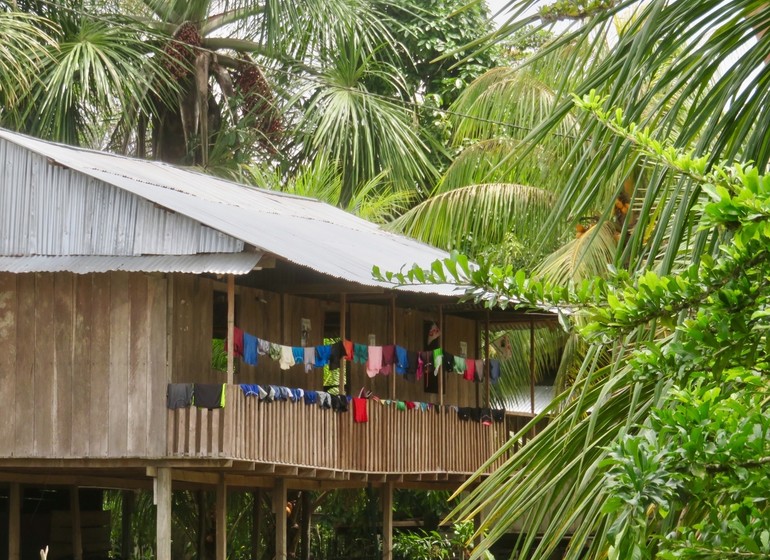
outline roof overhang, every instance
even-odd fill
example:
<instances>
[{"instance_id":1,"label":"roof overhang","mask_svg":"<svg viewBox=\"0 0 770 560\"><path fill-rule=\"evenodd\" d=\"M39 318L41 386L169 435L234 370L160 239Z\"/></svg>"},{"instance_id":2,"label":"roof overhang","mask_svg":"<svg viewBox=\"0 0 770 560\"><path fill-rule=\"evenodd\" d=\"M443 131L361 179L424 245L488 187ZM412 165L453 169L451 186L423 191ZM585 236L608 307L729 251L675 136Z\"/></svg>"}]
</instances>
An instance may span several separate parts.
<instances>
[{"instance_id":1,"label":"roof overhang","mask_svg":"<svg viewBox=\"0 0 770 560\"><path fill-rule=\"evenodd\" d=\"M162 272L230 274L243 275L254 269L262 256L263 252L248 252L250 253L178 255L104 256L44 256L0 257L0 272L22 273L45 272L70 272L78 274L99 273L115 271L138 272Z\"/></svg>"}]
</instances>

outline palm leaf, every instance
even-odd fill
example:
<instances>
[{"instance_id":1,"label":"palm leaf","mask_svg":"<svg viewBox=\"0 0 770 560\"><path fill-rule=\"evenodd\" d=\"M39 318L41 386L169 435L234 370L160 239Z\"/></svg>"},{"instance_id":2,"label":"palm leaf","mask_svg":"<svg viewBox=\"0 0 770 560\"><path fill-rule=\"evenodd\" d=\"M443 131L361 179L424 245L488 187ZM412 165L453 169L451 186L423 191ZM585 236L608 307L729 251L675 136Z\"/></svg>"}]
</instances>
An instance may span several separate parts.
<instances>
[{"instance_id":1,"label":"palm leaf","mask_svg":"<svg viewBox=\"0 0 770 560\"><path fill-rule=\"evenodd\" d=\"M581 236L565 244L543 261L537 268L535 273L539 276L554 284L563 285L580 282L598 277L606 277L610 266L613 262L617 244L615 239L616 229L612 223L605 222L601 225L592 227Z\"/></svg>"},{"instance_id":2,"label":"palm leaf","mask_svg":"<svg viewBox=\"0 0 770 560\"><path fill-rule=\"evenodd\" d=\"M49 33L53 31L51 22L31 14L27 14L16 11L0 12L0 115L11 110L19 98L24 96L33 87L39 75L40 68L51 55L51 50L55 48L55 43Z\"/></svg>"},{"instance_id":3,"label":"palm leaf","mask_svg":"<svg viewBox=\"0 0 770 560\"><path fill-rule=\"evenodd\" d=\"M525 243L533 238L536 227L549 212L554 200L553 194L545 190L525 185L496 183L467 186L436 195L418 205L388 225L389 229L414 237L438 247L449 249L462 247L471 252L501 242L508 233L512 233Z\"/></svg>"},{"instance_id":4,"label":"palm leaf","mask_svg":"<svg viewBox=\"0 0 770 560\"><path fill-rule=\"evenodd\" d=\"M556 190L558 173L557 156L546 147L538 146L522 158L511 157L520 144L518 140L503 137L479 141L465 148L451 163L438 183L437 192L443 192L480 183L514 183L540 186L546 188Z\"/></svg>"},{"instance_id":5,"label":"palm leaf","mask_svg":"<svg viewBox=\"0 0 770 560\"><path fill-rule=\"evenodd\" d=\"M420 186L432 182L436 172L427 156L427 148L414 126L413 117L405 107L380 95L372 95L365 85L367 81L381 84L395 92L402 89L394 69L378 60L362 48L357 35L338 36L338 47L321 76L319 85L312 83L303 88L292 100L295 105L303 104L304 117L299 126L306 158L322 153L342 169L343 181L340 203L344 208L360 186L383 172L387 172L387 179L394 189L414 193Z\"/></svg>"},{"instance_id":6,"label":"palm leaf","mask_svg":"<svg viewBox=\"0 0 770 560\"><path fill-rule=\"evenodd\" d=\"M453 142L457 145L468 139L486 139L504 136L522 138L551 114L556 98L555 92L551 87L525 68L514 68L503 67L490 70L472 82L451 107L454 129ZM564 141L574 134L575 123L565 118L553 132ZM568 142L562 150L568 149Z\"/></svg>"}]
</instances>

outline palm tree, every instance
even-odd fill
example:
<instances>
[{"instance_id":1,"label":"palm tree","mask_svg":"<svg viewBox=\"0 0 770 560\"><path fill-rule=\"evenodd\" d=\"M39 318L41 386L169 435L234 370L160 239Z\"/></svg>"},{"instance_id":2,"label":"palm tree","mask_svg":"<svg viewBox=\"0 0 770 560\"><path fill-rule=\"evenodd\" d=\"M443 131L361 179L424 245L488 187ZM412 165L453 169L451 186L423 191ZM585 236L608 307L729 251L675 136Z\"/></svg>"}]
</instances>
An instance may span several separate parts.
<instances>
[{"instance_id":1,"label":"palm tree","mask_svg":"<svg viewBox=\"0 0 770 560\"><path fill-rule=\"evenodd\" d=\"M432 196L392 222L389 227L448 250L457 249L481 261L537 270L551 281L564 284L606 274L616 247L617 229L598 225L599 208L589 207L544 232L541 226L548 221L564 187L564 162L572 152L581 152L586 148L575 140L580 132L576 117L569 115L536 145L528 140L529 133L549 118L563 91L580 78L580 73L563 64L582 47L570 41L540 58L532 65L491 68L468 86L450 108L453 147L460 150L441 178ZM562 388L573 378L585 349L573 336L537 328L538 348L536 370L537 383L555 372L556 386ZM508 359L503 361L505 382L494 387L493 398L503 403L529 386L529 363L525 360ZM515 346L512 357L529 355L529 333L513 331L496 333Z\"/></svg>"},{"instance_id":2,"label":"palm tree","mask_svg":"<svg viewBox=\"0 0 770 560\"><path fill-rule=\"evenodd\" d=\"M47 44L46 57L28 75L38 75L24 91L21 84L11 91L19 99L13 110L3 115L3 124L41 136L74 144L105 145L119 152L231 172L256 161L279 166L286 172L322 153L333 158L345 175L341 198L344 206L358 188L385 171L393 188L414 192L431 180L432 168L425 155L427 148L413 126L411 113L401 101L403 89L398 87L398 69L388 65L395 56L386 18L370 0L315 0L304 2L245 0L223 4L211 1L153 0L114 5L104 2L20 0L17 12L48 18L56 44ZM366 83L377 82L386 95L371 96ZM337 125L345 110L350 117L344 129L323 124ZM341 148L338 141L351 142Z\"/></svg>"},{"instance_id":3,"label":"palm tree","mask_svg":"<svg viewBox=\"0 0 770 560\"><path fill-rule=\"evenodd\" d=\"M754 161L760 169L766 169L770 152L763 124L767 118L770 42L764 34L770 19L770 7L763 2L732 1L563 2L538 10L537 1L509 1L510 20L499 32L505 36L533 23L546 28L559 18L570 25L540 57L567 44L589 45L615 34L618 17L624 22L605 57L577 55L569 59L570 66L585 72L569 89L582 96L596 89L604 111L622 110L626 122L649 128L651 138L695 154L709 154L710 161ZM486 506L489 532L481 547L488 546L516 522L522 534L517 551L519 558L547 558L567 536L571 539L565 558L602 558L612 553L610 545L626 525L612 525L605 509L608 499L604 477L608 470L608 448L647 422L650 409L663 401L670 379L637 379L627 358L639 342L667 339L675 335L658 325L644 325L623 340L589 346L571 390L560 395L551 413L564 408L541 434L474 490L454 514L468 517ZM565 167L569 174L545 228L551 228L592 206L599 208L598 226L615 217L619 200L626 213L619 222L618 241L612 255L614 265L636 273L650 268L666 274L717 250L720 233L714 229L697 229L701 184L685 175L675 175L669 167L638 152L629 138L617 134L587 113L578 116L577 142L589 149L570 152ZM556 102L552 114L524 139L536 145L575 114L572 101L565 95ZM671 531L676 519L665 525Z\"/></svg>"}]
</instances>

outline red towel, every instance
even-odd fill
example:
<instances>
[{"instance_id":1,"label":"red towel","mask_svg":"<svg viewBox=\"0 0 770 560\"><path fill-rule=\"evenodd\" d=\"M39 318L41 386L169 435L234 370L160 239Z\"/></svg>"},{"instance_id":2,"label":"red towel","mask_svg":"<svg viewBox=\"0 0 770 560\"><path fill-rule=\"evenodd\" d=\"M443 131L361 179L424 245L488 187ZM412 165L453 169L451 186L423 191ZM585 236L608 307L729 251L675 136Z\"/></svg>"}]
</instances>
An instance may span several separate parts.
<instances>
[{"instance_id":1,"label":"red towel","mask_svg":"<svg viewBox=\"0 0 770 560\"><path fill-rule=\"evenodd\" d=\"M342 343L344 348L345 354L344 358L348 361L353 361L354 345L352 341L348 340L343 340Z\"/></svg>"},{"instance_id":2,"label":"red towel","mask_svg":"<svg viewBox=\"0 0 770 560\"><path fill-rule=\"evenodd\" d=\"M233 352L235 356L243 357L243 331L237 327L233 327ZM227 350L227 339L225 339L225 344L224 349Z\"/></svg>"},{"instance_id":3,"label":"red towel","mask_svg":"<svg viewBox=\"0 0 770 560\"><path fill-rule=\"evenodd\" d=\"M353 410L354 422L359 423L363 423L368 422L367 399L363 398L354 397L352 398Z\"/></svg>"},{"instance_id":4,"label":"red towel","mask_svg":"<svg viewBox=\"0 0 770 560\"><path fill-rule=\"evenodd\" d=\"M475 377L476 365L475 360L471 359L466 359L466 369L464 373L464 379L470 381L474 381Z\"/></svg>"}]
</instances>

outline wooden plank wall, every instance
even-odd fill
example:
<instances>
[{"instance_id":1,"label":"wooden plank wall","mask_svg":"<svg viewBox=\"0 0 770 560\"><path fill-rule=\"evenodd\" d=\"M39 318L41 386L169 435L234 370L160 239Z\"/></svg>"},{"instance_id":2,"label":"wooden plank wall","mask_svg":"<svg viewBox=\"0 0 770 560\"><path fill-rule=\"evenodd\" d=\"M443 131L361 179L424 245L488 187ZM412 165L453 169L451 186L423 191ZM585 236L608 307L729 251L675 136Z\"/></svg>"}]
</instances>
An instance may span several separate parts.
<instances>
[{"instance_id":1,"label":"wooden plank wall","mask_svg":"<svg viewBox=\"0 0 770 560\"><path fill-rule=\"evenodd\" d=\"M213 303L214 281L208 278L186 274L173 274L171 278L172 286L170 302L172 326L171 359L172 382L181 383L213 383L226 380L211 370L211 346L213 322Z\"/></svg>"},{"instance_id":2,"label":"wooden plank wall","mask_svg":"<svg viewBox=\"0 0 770 560\"><path fill-rule=\"evenodd\" d=\"M0 273L0 380L0 398L12 413L6 416L0 428L0 457L127 457L162 456L166 448L165 435L166 347L166 281L163 276L137 273L119 273L80 275L64 273L24 274Z\"/></svg>"}]
</instances>

